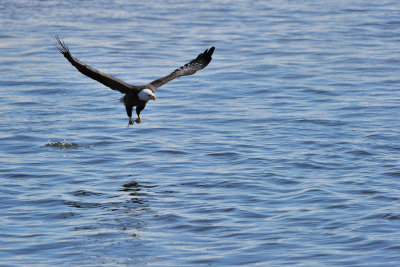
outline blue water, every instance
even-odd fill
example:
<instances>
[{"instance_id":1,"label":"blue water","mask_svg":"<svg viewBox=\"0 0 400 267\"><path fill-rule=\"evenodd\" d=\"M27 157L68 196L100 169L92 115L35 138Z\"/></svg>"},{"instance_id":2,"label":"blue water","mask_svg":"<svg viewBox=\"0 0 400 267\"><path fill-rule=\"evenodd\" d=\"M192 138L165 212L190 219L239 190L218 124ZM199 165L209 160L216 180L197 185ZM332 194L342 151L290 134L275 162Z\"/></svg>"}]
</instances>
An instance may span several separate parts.
<instances>
[{"instance_id":1,"label":"blue water","mask_svg":"<svg viewBox=\"0 0 400 267\"><path fill-rule=\"evenodd\" d=\"M0 266L102 266L399 266L400 258L400 9L399 1L164 1L0 1ZM62 36L75 57L103 71L131 83L142 84L167 74L211 46L217 47L209 67L191 76L182 77L157 90L157 102L150 102L142 113L143 122L130 128L123 105L112 100L122 96L80 74L58 52L54 45L54 34Z\"/></svg>"}]
</instances>

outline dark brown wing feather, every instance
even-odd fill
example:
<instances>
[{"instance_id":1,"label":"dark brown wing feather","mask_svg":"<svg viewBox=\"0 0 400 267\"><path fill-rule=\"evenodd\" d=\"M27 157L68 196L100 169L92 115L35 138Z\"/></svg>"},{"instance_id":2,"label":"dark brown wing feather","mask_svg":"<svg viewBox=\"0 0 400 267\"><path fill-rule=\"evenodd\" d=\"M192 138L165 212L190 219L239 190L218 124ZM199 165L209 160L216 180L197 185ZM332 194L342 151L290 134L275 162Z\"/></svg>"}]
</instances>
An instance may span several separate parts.
<instances>
[{"instance_id":1,"label":"dark brown wing feather","mask_svg":"<svg viewBox=\"0 0 400 267\"><path fill-rule=\"evenodd\" d=\"M131 92L133 90L138 91L142 89L146 88L146 86L139 86L131 85L119 79L102 72L82 62L76 58L72 56L68 48L64 42L56 35L55 38L59 46L57 47L64 56L78 71L87 76L95 80L112 89L120 92L125 94Z\"/></svg>"},{"instance_id":2,"label":"dark brown wing feather","mask_svg":"<svg viewBox=\"0 0 400 267\"><path fill-rule=\"evenodd\" d=\"M148 86L154 93L158 88L174 79L180 77L180 76L191 75L200 70L204 68L210 63L212 59L212 55L214 51L215 47L211 47L211 48L206 50L202 53L197 56L197 58L193 59L193 60L177 69L170 74L166 76L156 80L150 83Z\"/></svg>"}]
</instances>

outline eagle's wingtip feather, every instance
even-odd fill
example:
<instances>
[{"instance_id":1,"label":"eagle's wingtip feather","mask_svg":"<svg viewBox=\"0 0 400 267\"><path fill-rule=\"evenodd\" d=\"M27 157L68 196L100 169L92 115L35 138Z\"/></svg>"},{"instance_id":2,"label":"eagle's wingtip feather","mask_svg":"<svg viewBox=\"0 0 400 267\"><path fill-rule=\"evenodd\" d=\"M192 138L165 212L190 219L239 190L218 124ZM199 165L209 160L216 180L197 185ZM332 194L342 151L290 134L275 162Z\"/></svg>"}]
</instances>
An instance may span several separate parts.
<instances>
[{"instance_id":1,"label":"eagle's wingtip feather","mask_svg":"<svg viewBox=\"0 0 400 267\"><path fill-rule=\"evenodd\" d=\"M55 36L55 39L58 45L57 46L57 47L60 52L60 53L64 54L64 55L69 53L69 49L67 45L65 43L59 36L57 33Z\"/></svg>"}]
</instances>

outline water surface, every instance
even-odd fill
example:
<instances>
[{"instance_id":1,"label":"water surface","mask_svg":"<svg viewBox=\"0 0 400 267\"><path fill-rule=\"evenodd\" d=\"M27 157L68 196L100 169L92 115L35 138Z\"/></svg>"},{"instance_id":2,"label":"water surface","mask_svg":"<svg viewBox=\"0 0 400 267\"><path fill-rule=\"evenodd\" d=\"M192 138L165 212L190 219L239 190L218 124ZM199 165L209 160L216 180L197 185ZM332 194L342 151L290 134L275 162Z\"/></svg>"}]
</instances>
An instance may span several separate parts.
<instances>
[{"instance_id":1,"label":"water surface","mask_svg":"<svg viewBox=\"0 0 400 267\"><path fill-rule=\"evenodd\" d=\"M148 1L125 1L1 1L0 6L0 187L0 264L10 266L32 265L95 266L103 265L150 266L398 266L400 259L400 154L400 107L400 68L399 47L400 4L396 1L304 1ZM211 46L217 47L209 67L193 75L174 80L157 91L157 102L148 104L142 113L143 123L127 129L128 120L123 106L114 100L121 95L78 73L56 50L53 38L56 33L64 38L74 56L95 67L128 82L142 84L167 74Z\"/></svg>"}]
</instances>

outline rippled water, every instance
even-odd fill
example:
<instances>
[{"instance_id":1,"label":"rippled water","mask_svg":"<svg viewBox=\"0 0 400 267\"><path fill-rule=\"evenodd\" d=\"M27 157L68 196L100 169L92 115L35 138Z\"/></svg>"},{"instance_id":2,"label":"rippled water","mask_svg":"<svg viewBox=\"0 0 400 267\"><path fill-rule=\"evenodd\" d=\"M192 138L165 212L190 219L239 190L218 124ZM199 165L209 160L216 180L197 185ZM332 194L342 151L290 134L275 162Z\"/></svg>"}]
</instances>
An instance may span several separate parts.
<instances>
[{"instance_id":1,"label":"rippled water","mask_svg":"<svg viewBox=\"0 0 400 267\"><path fill-rule=\"evenodd\" d=\"M0 184L0 265L34 265L97 266L102 265L159 266L398 266L400 259L400 119L400 55L400 3L394 1L151 1L14 1L0 2ZM76 58L131 83L145 83L166 74L211 46L216 46L213 62L196 75L180 78L157 90L157 102L149 104L143 112L143 123L128 129L124 107L114 100L120 95L78 73L56 50L53 38L56 33L62 36Z\"/></svg>"}]
</instances>

